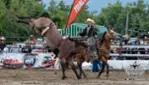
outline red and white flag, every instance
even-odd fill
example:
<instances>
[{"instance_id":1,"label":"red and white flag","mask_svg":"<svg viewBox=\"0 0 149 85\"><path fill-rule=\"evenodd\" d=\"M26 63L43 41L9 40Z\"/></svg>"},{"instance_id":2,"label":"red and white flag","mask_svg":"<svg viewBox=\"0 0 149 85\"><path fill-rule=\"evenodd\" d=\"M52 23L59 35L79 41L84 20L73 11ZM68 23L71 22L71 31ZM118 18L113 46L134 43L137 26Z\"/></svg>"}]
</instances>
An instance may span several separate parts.
<instances>
[{"instance_id":1,"label":"red and white flag","mask_svg":"<svg viewBox=\"0 0 149 85\"><path fill-rule=\"evenodd\" d=\"M89 0L74 0L74 2L71 9L67 23L65 28L69 27L74 20L75 18L78 14L83 8L88 1Z\"/></svg>"}]
</instances>

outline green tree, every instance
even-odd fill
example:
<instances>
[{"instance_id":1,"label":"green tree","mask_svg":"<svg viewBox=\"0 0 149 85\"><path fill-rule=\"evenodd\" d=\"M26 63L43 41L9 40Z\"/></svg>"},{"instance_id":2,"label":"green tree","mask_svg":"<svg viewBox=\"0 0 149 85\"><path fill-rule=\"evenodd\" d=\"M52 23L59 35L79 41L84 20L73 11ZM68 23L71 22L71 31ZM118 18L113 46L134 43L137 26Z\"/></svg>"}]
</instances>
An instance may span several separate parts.
<instances>
[{"instance_id":1,"label":"green tree","mask_svg":"<svg viewBox=\"0 0 149 85\"><path fill-rule=\"evenodd\" d=\"M21 24L19 24L15 22L17 18L18 14L20 16L25 16L29 15L34 16L32 15L36 16L40 16L41 14L44 10L44 6L41 2L40 4L39 1L35 0L1 0L0 3L0 32L1 32L0 34L4 36L18 36L27 37L30 33L29 29L28 31L28 26ZM19 40L21 39L17 39L15 40Z\"/></svg>"},{"instance_id":2,"label":"green tree","mask_svg":"<svg viewBox=\"0 0 149 85\"><path fill-rule=\"evenodd\" d=\"M58 27L59 28L64 28L66 24L68 14L70 9L70 5L66 5L63 1L61 1L57 4L58 3L53 0L51 0L50 5L48 9L49 12L51 17Z\"/></svg>"},{"instance_id":3,"label":"green tree","mask_svg":"<svg viewBox=\"0 0 149 85\"><path fill-rule=\"evenodd\" d=\"M6 10L5 3L4 2L0 0L0 32L1 32L4 26L4 18Z\"/></svg>"},{"instance_id":4,"label":"green tree","mask_svg":"<svg viewBox=\"0 0 149 85\"><path fill-rule=\"evenodd\" d=\"M109 2L108 7L102 9L101 13L97 16L96 20L97 24L102 25L109 26L107 25L112 25L117 27L117 22L119 22L118 19L120 15L121 11L122 13L123 8L121 2L117 1L116 3L112 4L110 4Z\"/></svg>"},{"instance_id":5,"label":"green tree","mask_svg":"<svg viewBox=\"0 0 149 85\"><path fill-rule=\"evenodd\" d=\"M76 18L75 22L80 23L84 23L87 18L93 18L90 13L88 9L89 7L86 5L81 11Z\"/></svg>"}]
</instances>

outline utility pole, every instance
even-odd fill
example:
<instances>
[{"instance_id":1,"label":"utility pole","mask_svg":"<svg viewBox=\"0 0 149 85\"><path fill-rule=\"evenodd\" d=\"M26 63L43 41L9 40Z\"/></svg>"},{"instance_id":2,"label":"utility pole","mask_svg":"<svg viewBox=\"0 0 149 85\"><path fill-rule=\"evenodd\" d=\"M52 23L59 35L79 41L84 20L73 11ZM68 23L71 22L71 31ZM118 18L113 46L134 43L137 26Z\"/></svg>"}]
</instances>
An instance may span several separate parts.
<instances>
[{"instance_id":1,"label":"utility pole","mask_svg":"<svg viewBox=\"0 0 149 85\"><path fill-rule=\"evenodd\" d=\"M128 34L128 29L129 17L129 11L127 11L126 23L125 34Z\"/></svg>"}]
</instances>

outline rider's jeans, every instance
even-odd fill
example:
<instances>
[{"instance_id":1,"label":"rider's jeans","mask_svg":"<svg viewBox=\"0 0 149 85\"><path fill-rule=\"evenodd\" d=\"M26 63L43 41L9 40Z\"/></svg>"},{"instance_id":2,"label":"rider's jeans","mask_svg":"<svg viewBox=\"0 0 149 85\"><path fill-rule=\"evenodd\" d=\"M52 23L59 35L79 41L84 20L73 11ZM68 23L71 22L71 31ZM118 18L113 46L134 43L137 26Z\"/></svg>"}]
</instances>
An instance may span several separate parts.
<instances>
[{"instance_id":1,"label":"rider's jeans","mask_svg":"<svg viewBox=\"0 0 149 85\"><path fill-rule=\"evenodd\" d=\"M97 53L96 47L95 44L96 42L95 37L89 37L87 41L88 41L90 47L91 53L91 57L95 57L96 59Z\"/></svg>"}]
</instances>

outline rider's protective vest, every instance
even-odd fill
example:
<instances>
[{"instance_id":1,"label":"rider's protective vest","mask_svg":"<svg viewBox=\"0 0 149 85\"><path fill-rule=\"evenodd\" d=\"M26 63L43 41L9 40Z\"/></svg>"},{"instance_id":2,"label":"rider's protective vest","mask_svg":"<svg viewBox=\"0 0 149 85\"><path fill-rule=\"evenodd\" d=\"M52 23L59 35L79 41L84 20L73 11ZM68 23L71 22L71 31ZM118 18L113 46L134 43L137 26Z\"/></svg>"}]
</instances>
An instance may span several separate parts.
<instances>
[{"instance_id":1,"label":"rider's protective vest","mask_svg":"<svg viewBox=\"0 0 149 85\"><path fill-rule=\"evenodd\" d=\"M96 25L90 24L92 25L89 25L83 30L84 31L78 34L83 37L86 36L88 37L97 36L97 30L95 26Z\"/></svg>"}]
</instances>

